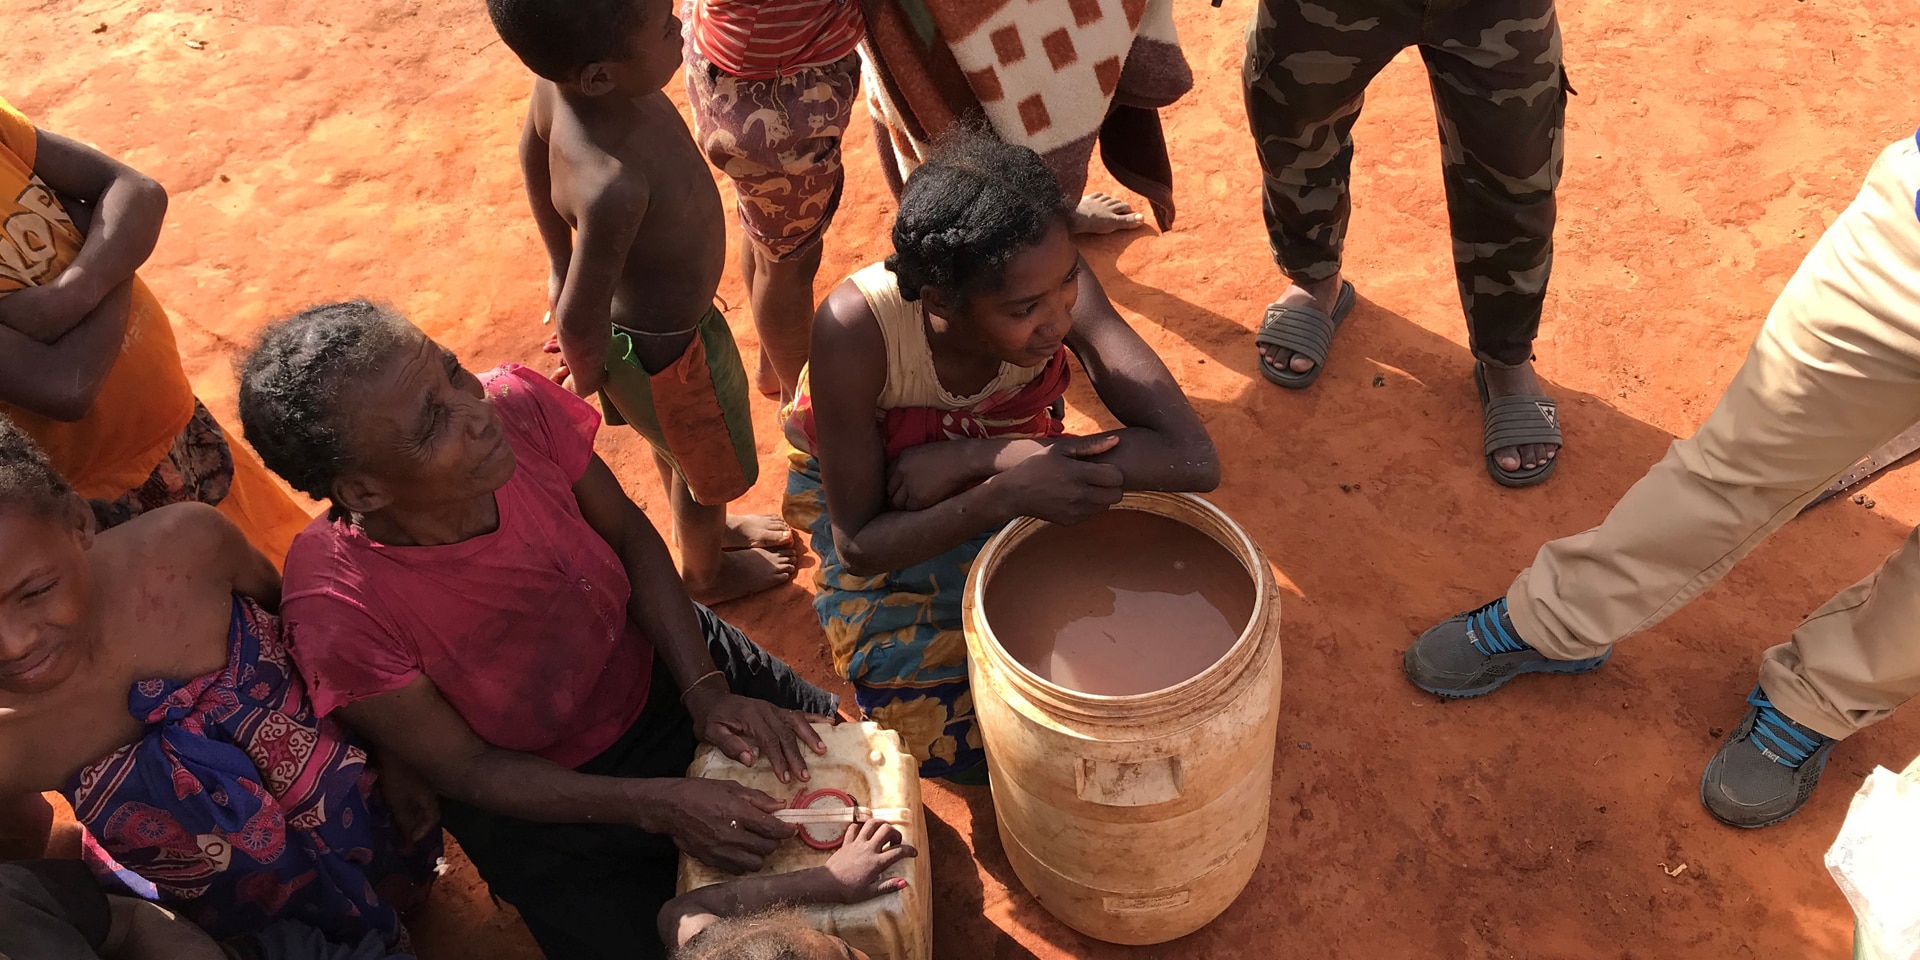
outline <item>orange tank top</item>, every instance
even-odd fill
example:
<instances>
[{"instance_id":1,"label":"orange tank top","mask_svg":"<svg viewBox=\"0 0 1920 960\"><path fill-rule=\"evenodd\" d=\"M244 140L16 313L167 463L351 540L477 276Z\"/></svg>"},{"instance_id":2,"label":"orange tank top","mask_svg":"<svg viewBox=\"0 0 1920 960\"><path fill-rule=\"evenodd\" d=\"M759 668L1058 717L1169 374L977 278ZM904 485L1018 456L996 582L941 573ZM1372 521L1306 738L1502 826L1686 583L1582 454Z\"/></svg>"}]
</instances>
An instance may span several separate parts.
<instances>
[{"instance_id":1,"label":"orange tank top","mask_svg":"<svg viewBox=\"0 0 1920 960\"><path fill-rule=\"evenodd\" d=\"M167 452L192 415L194 400L167 316L155 296L136 277L128 326L122 349L87 416L76 422L62 422L0 400L0 410L37 441L53 464L83 497L111 500L143 483ZM38 134L30 121L0 97L0 227L0 296L51 281L74 260L84 240L54 193L34 173Z\"/></svg>"}]
</instances>

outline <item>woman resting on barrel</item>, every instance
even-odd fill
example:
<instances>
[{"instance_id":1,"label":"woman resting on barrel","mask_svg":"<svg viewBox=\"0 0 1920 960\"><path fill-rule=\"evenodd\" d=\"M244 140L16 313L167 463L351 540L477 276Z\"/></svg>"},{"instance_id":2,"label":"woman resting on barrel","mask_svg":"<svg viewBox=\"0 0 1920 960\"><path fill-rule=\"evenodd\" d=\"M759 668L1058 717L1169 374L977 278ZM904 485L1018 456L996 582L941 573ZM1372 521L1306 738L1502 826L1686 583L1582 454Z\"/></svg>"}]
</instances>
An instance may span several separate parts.
<instances>
[{"instance_id":1,"label":"woman resting on barrel","mask_svg":"<svg viewBox=\"0 0 1920 960\"><path fill-rule=\"evenodd\" d=\"M402 800L416 848L405 856L384 795L402 780L381 777L379 791L366 753L336 723L315 717L270 608L278 602L281 579L271 563L213 506L188 503L158 507L97 535L94 513L20 428L0 415L0 860L41 855L52 815L39 792L61 788L93 840L88 859L126 892L167 903L220 939L263 933L275 921L301 921L345 945L372 939L380 955L407 945L398 911L423 897L441 848L430 796L417 792Z\"/></svg>"},{"instance_id":2,"label":"woman resting on barrel","mask_svg":"<svg viewBox=\"0 0 1920 960\"><path fill-rule=\"evenodd\" d=\"M899 732L927 775L985 782L968 685L960 600L970 563L992 533L1019 516L1073 524L1111 506L1128 490L1206 491L1219 481L1214 446L1186 398L1159 358L1117 313L1069 236L1072 205L1041 158L1029 149L971 134L952 141L909 178L893 230L894 255L853 275L829 294L817 313L811 363L786 423L794 447L786 504L788 522L807 528L821 560L816 602L837 668L850 679L866 716ZM1087 437L1065 437L1056 406L1069 382L1069 353L1077 359L1121 429Z\"/></svg>"}]
</instances>

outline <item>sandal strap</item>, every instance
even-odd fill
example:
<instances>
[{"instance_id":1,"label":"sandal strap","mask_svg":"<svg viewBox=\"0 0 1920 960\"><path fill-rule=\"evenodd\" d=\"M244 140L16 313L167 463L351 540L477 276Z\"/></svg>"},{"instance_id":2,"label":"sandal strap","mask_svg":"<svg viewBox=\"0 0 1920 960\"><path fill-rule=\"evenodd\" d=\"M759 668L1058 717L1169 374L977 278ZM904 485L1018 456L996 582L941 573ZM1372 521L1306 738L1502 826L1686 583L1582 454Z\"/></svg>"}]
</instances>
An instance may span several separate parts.
<instances>
[{"instance_id":1,"label":"sandal strap","mask_svg":"<svg viewBox=\"0 0 1920 960\"><path fill-rule=\"evenodd\" d=\"M1551 398L1537 395L1504 397L1490 402L1485 409L1483 419L1485 439L1484 453L1490 454L1499 449L1535 444L1562 445L1563 436L1558 423L1557 406Z\"/></svg>"},{"instance_id":2,"label":"sandal strap","mask_svg":"<svg viewBox=\"0 0 1920 960\"><path fill-rule=\"evenodd\" d=\"M1256 344L1282 348L1305 357L1317 365L1325 363L1339 322L1316 308L1273 304L1268 307L1256 337Z\"/></svg>"}]
</instances>

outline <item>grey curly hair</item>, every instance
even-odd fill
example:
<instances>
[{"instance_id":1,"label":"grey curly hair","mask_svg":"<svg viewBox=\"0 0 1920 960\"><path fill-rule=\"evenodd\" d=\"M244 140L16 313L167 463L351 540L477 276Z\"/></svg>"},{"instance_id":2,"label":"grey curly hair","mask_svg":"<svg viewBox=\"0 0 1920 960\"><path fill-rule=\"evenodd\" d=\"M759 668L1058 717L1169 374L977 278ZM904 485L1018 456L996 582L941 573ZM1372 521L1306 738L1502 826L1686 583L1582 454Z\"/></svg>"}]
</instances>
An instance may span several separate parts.
<instances>
[{"instance_id":1,"label":"grey curly hair","mask_svg":"<svg viewBox=\"0 0 1920 960\"><path fill-rule=\"evenodd\" d=\"M322 502L331 500L333 484L350 463L343 427L351 386L406 342L410 324L390 308L363 299L315 306L268 326L240 366L239 410L245 437L267 466L294 488Z\"/></svg>"}]
</instances>

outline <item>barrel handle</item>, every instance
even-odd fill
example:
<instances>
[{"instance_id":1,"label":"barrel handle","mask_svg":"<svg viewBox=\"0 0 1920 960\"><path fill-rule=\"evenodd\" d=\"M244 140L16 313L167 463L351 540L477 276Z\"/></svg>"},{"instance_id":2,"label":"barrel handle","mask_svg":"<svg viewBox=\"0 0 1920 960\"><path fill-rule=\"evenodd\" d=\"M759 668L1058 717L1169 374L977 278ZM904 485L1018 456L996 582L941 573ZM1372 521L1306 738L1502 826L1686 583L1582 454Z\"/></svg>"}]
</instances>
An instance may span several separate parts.
<instances>
[{"instance_id":1,"label":"barrel handle","mask_svg":"<svg viewBox=\"0 0 1920 960\"><path fill-rule=\"evenodd\" d=\"M1169 802L1180 797L1182 786L1182 765L1178 756L1162 756L1133 761L1120 761L1081 757L1076 772L1076 791L1079 798L1091 803L1117 807L1143 807Z\"/></svg>"}]
</instances>

